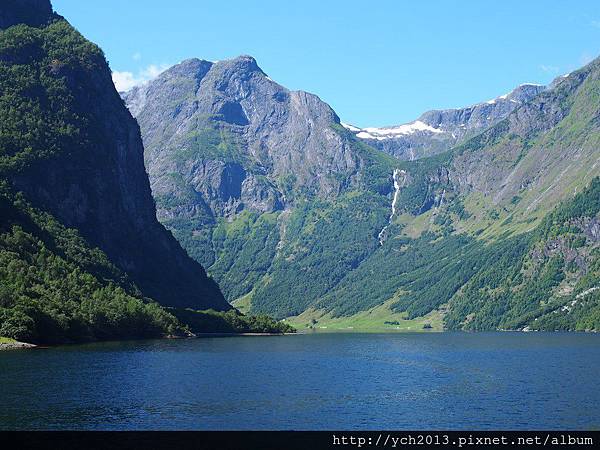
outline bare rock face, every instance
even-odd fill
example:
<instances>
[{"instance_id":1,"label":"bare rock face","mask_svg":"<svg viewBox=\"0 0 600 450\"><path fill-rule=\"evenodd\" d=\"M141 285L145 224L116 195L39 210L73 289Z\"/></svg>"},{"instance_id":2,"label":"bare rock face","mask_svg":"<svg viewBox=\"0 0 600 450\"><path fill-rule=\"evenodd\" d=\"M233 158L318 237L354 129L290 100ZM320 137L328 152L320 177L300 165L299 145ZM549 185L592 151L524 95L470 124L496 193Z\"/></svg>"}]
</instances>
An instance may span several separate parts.
<instances>
[{"instance_id":1,"label":"bare rock face","mask_svg":"<svg viewBox=\"0 0 600 450\"><path fill-rule=\"evenodd\" d=\"M191 58L169 69L152 82L122 94L130 110L139 122L146 147L145 160L158 208L158 215L161 219L173 216L173 206L185 197L189 203L188 213L195 214L199 203L207 205L211 216L229 217L245 209L257 212L268 212L282 209L292 201L291 191L326 197L335 195L355 181L362 162L360 156L352 151L347 141L333 128L339 125L339 119L333 110L316 96L305 92L290 91L271 80L259 67L253 57L241 56L235 59L214 63Z\"/></svg>"},{"instance_id":2,"label":"bare rock face","mask_svg":"<svg viewBox=\"0 0 600 450\"><path fill-rule=\"evenodd\" d=\"M574 246L572 236L570 238L564 235L560 235L541 243L530 251L530 255L532 259L536 264L540 264L555 256L559 256L565 260L565 264L574 263L583 274L588 273L590 267L595 259L593 255L594 249L598 249L600 242L600 217L589 217L583 216L569 221L567 224L573 227L574 231L580 231L575 235L584 239L579 244Z\"/></svg>"}]
</instances>

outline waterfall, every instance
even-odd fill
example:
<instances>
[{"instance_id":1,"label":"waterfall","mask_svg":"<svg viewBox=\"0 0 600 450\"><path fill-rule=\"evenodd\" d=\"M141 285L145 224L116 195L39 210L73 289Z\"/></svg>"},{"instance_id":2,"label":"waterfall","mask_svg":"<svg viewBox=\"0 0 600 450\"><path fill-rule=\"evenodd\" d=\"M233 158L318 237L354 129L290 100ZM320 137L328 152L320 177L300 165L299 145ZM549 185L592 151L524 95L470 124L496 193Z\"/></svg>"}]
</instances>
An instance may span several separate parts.
<instances>
[{"instance_id":1,"label":"waterfall","mask_svg":"<svg viewBox=\"0 0 600 450\"><path fill-rule=\"evenodd\" d=\"M393 179L394 193L391 208L391 213L388 220L388 224L381 230L378 236L379 241L382 246L385 239L385 233L390 224L391 224L396 212L398 197L401 189L404 185L406 181L406 172L403 170L395 169L393 173ZM402 181L399 180L402 175Z\"/></svg>"}]
</instances>

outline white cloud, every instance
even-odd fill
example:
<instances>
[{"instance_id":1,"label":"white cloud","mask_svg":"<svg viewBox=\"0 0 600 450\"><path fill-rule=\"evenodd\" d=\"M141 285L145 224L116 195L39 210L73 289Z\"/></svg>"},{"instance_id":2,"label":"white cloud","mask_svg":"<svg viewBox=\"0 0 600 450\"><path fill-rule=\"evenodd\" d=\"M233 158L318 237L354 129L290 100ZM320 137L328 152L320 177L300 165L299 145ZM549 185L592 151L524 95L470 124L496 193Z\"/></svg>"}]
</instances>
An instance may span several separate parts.
<instances>
[{"instance_id":1,"label":"white cloud","mask_svg":"<svg viewBox=\"0 0 600 450\"><path fill-rule=\"evenodd\" d=\"M135 61L140 61L142 58L142 56L140 52L136 52L132 55L132 59Z\"/></svg>"},{"instance_id":2,"label":"white cloud","mask_svg":"<svg viewBox=\"0 0 600 450\"><path fill-rule=\"evenodd\" d=\"M142 78L145 78L149 80L155 78L170 67L169 65L165 64L159 65L161 66L153 65L153 64L148 66L140 72Z\"/></svg>"},{"instance_id":3,"label":"white cloud","mask_svg":"<svg viewBox=\"0 0 600 450\"><path fill-rule=\"evenodd\" d=\"M128 72L112 71L112 79L117 91L121 92L129 90L135 86L141 83L141 81L135 78L132 72Z\"/></svg>"},{"instance_id":4,"label":"white cloud","mask_svg":"<svg viewBox=\"0 0 600 450\"><path fill-rule=\"evenodd\" d=\"M560 69L558 68L560 67L549 65L543 65L544 64L540 65L540 67L541 70L547 73L554 74L558 73Z\"/></svg>"},{"instance_id":5,"label":"white cloud","mask_svg":"<svg viewBox=\"0 0 600 450\"><path fill-rule=\"evenodd\" d=\"M580 63L582 66L587 64L594 60L594 57L590 54L586 52L580 56Z\"/></svg>"},{"instance_id":6,"label":"white cloud","mask_svg":"<svg viewBox=\"0 0 600 450\"><path fill-rule=\"evenodd\" d=\"M155 78L168 68L171 66L165 64L157 65L152 64L143 69L139 70L137 74L127 71L113 71L111 75L117 91L122 92L130 90L134 87L145 83Z\"/></svg>"}]
</instances>

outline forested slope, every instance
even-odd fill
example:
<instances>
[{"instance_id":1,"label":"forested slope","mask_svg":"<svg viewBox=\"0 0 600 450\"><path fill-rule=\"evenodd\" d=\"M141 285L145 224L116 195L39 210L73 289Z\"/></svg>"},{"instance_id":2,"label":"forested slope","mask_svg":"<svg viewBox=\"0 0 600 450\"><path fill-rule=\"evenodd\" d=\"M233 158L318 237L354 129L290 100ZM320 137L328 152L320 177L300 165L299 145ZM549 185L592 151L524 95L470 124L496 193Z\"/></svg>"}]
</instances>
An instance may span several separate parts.
<instances>
[{"instance_id":1,"label":"forested slope","mask_svg":"<svg viewBox=\"0 0 600 450\"><path fill-rule=\"evenodd\" d=\"M39 342L60 342L80 340L157 336L181 332L182 328L176 318L157 305L224 310L230 309L215 282L207 276L201 265L190 258L173 237L155 218L155 208L143 162L143 149L138 126L125 107L112 83L110 70L100 49L85 39L62 18L53 12L48 0L10 0L0 4L0 220L0 335Z\"/></svg>"}]
</instances>

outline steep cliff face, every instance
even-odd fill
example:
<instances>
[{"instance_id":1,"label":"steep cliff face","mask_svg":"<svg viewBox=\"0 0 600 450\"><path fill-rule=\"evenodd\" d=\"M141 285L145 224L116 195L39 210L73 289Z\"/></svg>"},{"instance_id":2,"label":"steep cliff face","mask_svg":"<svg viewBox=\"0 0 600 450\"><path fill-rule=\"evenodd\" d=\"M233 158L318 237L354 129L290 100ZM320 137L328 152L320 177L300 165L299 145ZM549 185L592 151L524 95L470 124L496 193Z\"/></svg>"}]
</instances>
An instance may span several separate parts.
<instances>
[{"instance_id":1,"label":"steep cliff face","mask_svg":"<svg viewBox=\"0 0 600 450\"><path fill-rule=\"evenodd\" d=\"M145 295L165 305L198 308L228 309L215 281L207 277L202 267L188 256L169 232L156 221L155 208L143 162L143 148L138 127L112 85L110 71L101 51L82 37L64 19L51 14L50 3L28 0L3 3L0 16L9 26L22 19L22 10L27 13L26 23L33 27L11 27L2 32L0 54L2 145L1 175L15 191L21 191L31 204L50 213L67 227L76 229L93 246L99 247L119 269L126 273Z\"/></svg>"},{"instance_id":2,"label":"steep cliff face","mask_svg":"<svg viewBox=\"0 0 600 450\"><path fill-rule=\"evenodd\" d=\"M339 119L333 110L316 96L305 92L289 91L268 78L252 57L242 56L235 59L214 63L194 59L188 60L166 71L154 81L123 94L127 104L140 123L146 148L145 158L154 194L158 201L159 217L168 217L173 213L168 206L176 198L191 215L207 209L215 216L231 217L245 209L258 212L270 212L282 209L293 201L293 196L299 192L324 198L333 197L359 181L358 173L365 160L334 127L339 125Z\"/></svg>"},{"instance_id":3,"label":"steep cliff face","mask_svg":"<svg viewBox=\"0 0 600 450\"><path fill-rule=\"evenodd\" d=\"M256 311L267 311L285 298L290 311L297 311L334 284L348 270L364 257L366 251L378 245L377 234L384 225L394 189L393 173L394 159L367 146L342 127L335 112L315 95L288 90L271 80L248 55L216 63L192 59L173 67L151 82L122 95L140 124L145 145L145 159L158 209L158 218L171 229L193 257L202 262L219 282L230 302L253 291L253 305L265 304ZM331 221L327 229L308 224L320 218L331 213ZM322 244L326 255L319 257L309 249ZM326 258L320 269L316 266L320 258ZM303 259L310 270L300 270ZM334 254L343 255L341 259L332 258Z\"/></svg>"},{"instance_id":4,"label":"steep cliff face","mask_svg":"<svg viewBox=\"0 0 600 450\"><path fill-rule=\"evenodd\" d=\"M382 128L369 128L361 129L347 124L346 127L370 145L380 149L402 160L413 160L438 154L446 151L496 124L505 118L519 106L527 102L545 90L544 86L529 84L522 84L511 92L491 100L463 108L443 110L434 110L423 113L416 121L406 124Z\"/></svg>"}]
</instances>

